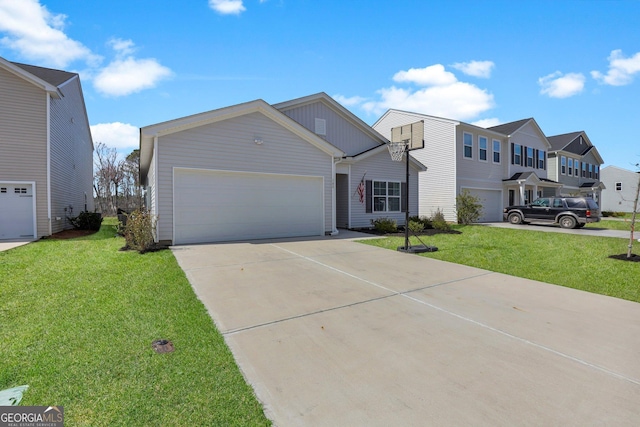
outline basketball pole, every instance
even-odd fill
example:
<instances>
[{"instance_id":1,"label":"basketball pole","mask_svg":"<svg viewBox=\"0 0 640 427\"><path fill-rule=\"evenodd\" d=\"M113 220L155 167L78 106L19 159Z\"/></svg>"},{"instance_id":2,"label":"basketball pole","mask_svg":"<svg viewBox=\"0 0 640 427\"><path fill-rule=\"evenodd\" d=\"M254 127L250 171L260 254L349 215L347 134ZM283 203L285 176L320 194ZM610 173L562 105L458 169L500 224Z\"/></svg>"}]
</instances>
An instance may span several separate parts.
<instances>
[{"instance_id":1,"label":"basketball pole","mask_svg":"<svg viewBox=\"0 0 640 427\"><path fill-rule=\"evenodd\" d=\"M405 245L404 247L405 251L409 251L409 190L409 145L408 140L404 150L405 151L406 163L406 191L404 196L405 200Z\"/></svg>"}]
</instances>

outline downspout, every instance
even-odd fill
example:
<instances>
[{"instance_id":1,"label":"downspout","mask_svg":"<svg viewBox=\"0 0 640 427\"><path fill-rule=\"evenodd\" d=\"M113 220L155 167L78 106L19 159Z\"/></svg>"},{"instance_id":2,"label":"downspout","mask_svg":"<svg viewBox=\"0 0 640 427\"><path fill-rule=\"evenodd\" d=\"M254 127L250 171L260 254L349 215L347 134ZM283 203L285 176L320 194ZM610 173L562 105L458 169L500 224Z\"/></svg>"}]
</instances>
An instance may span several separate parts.
<instances>
[{"instance_id":1,"label":"downspout","mask_svg":"<svg viewBox=\"0 0 640 427\"><path fill-rule=\"evenodd\" d=\"M332 218L332 226L331 237L336 235L340 232L337 230L336 208L337 210L336 201L337 197L336 196L336 165L344 160L342 157L333 157L332 166L332 208L331 212Z\"/></svg>"},{"instance_id":2,"label":"downspout","mask_svg":"<svg viewBox=\"0 0 640 427\"><path fill-rule=\"evenodd\" d=\"M154 164L154 181L153 185L154 191L153 195L154 199L153 210L153 220L155 220L154 234L155 242L157 243L161 240L159 239L158 220L158 214L159 210L158 206L159 202L158 191L158 178L159 174L158 167L158 137L156 134L153 141L153 157L152 157Z\"/></svg>"},{"instance_id":3,"label":"downspout","mask_svg":"<svg viewBox=\"0 0 640 427\"><path fill-rule=\"evenodd\" d=\"M46 188L47 196L47 207L48 229L48 235L52 235L52 224L51 201L51 138L50 123L51 95L47 92L46 105L46 128L47 150L47 159L46 172L47 190ZM36 239L37 237L37 228L36 230Z\"/></svg>"}]
</instances>

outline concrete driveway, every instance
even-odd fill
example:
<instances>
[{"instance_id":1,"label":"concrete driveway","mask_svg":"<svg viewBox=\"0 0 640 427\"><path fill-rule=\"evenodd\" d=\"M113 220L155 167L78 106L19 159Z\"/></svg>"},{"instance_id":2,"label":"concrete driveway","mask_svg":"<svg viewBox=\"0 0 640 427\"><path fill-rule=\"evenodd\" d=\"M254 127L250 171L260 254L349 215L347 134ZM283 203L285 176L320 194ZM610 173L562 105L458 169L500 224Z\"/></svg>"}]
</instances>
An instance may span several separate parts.
<instances>
[{"instance_id":1,"label":"concrete driveway","mask_svg":"<svg viewBox=\"0 0 640 427\"><path fill-rule=\"evenodd\" d=\"M31 239L27 240L23 239L11 239L7 240L0 240L0 252L15 248L16 247L23 246L35 240Z\"/></svg>"},{"instance_id":2,"label":"concrete driveway","mask_svg":"<svg viewBox=\"0 0 640 427\"><path fill-rule=\"evenodd\" d=\"M303 240L264 241L173 247L175 256L227 342L248 382L252 385L267 414L277 426L422 426L426 425L525 426L639 425L640 413L640 304L360 244L341 237Z\"/></svg>"}]
</instances>

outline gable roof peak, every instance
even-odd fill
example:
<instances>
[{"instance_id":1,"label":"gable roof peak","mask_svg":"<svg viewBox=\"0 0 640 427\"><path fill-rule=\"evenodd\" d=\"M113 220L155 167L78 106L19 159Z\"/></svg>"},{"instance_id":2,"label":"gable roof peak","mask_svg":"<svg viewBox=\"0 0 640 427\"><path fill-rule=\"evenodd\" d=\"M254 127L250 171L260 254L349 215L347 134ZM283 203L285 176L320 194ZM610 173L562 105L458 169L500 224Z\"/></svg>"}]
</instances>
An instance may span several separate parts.
<instances>
[{"instance_id":1,"label":"gable roof peak","mask_svg":"<svg viewBox=\"0 0 640 427\"><path fill-rule=\"evenodd\" d=\"M535 122L534 117L529 117L531 118L527 118L494 126L487 128L487 129L495 131L504 134L508 136L511 135L518 130L528 123L533 120Z\"/></svg>"}]
</instances>

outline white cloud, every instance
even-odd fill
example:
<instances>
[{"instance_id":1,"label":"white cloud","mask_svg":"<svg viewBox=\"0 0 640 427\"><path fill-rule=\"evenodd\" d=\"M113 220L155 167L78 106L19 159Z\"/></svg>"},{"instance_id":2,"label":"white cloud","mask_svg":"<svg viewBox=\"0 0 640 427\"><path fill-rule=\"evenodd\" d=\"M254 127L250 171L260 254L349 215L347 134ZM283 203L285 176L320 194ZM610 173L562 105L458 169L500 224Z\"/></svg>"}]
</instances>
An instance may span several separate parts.
<instances>
[{"instance_id":1,"label":"white cloud","mask_svg":"<svg viewBox=\"0 0 640 427\"><path fill-rule=\"evenodd\" d=\"M368 100L360 97L342 98L352 105L359 105L366 113L378 115L391 108L461 120L471 119L494 107L494 96L487 91L469 83L460 81L440 63L423 68L414 68L397 72L393 77L394 81L401 83L405 82L427 87L415 89L393 86L377 90L378 99ZM342 100L336 97L339 102Z\"/></svg>"},{"instance_id":2,"label":"white cloud","mask_svg":"<svg viewBox=\"0 0 640 427\"><path fill-rule=\"evenodd\" d=\"M477 61L473 61L460 63L455 63L451 66L457 69L468 75L481 78L489 78L493 69L495 65L492 61Z\"/></svg>"},{"instance_id":3,"label":"white cloud","mask_svg":"<svg viewBox=\"0 0 640 427\"><path fill-rule=\"evenodd\" d=\"M592 71L590 76L602 83L614 86L621 86L626 85L632 82L634 75L640 72L640 52L628 58L625 58L621 50L613 50L608 58L609 62L609 69L606 75L598 71Z\"/></svg>"},{"instance_id":4,"label":"white cloud","mask_svg":"<svg viewBox=\"0 0 640 427\"><path fill-rule=\"evenodd\" d=\"M100 141L111 148L114 148L119 151L129 151L125 154L135 149L139 148L139 129L133 125L119 122L114 122L112 123L104 123L93 125L91 127L92 138L96 146Z\"/></svg>"},{"instance_id":5,"label":"white cloud","mask_svg":"<svg viewBox=\"0 0 640 427\"><path fill-rule=\"evenodd\" d=\"M393 80L397 82L405 82L414 83L423 86L454 84L457 80L454 74L445 70L444 66L440 64L436 64L428 67L418 69L412 68L406 71L399 71L393 76Z\"/></svg>"},{"instance_id":6,"label":"white cloud","mask_svg":"<svg viewBox=\"0 0 640 427\"><path fill-rule=\"evenodd\" d=\"M502 122L497 118L486 118L488 119L483 119L476 121L475 121L470 124L484 128L487 128L499 125Z\"/></svg>"},{"instance_id":7,"label":"white cloud","mask_svg":"<svg viewBox=\"0 0 640 427\"><path fill-rule=\"evenodd\" d=\"M215 11L223 15L234 14L238 15L246 10L243 4L243 0L209 0L209 7Z\"/></svg>"},{"instance_id":8,"label":"white cloud","mask_svg":"<svg viewBox=\"0 0 640 427\"><path fill-rule=\"evenodd\" d=\"M573 73L563 74L558 71L538 79L538 83L541 87L540 94L545 94L553 98L565 98L573 96L579 93L584 89L585 81L585 76L580 73Z\"/></svg>"},{"instance_id":9,"label":"white cloud","mask_svg":"<svg viewBox=\"0 0 640 427\"><path fill-rule=\"evenodd\" d=\"M81 43L70 38L63 31L67 16L60 14L52 14L36 0L0 0L0 30L6 34L0 41L1 44L16 51L29 60L53 67L64 67L76 60L84 60L94 65L100 62L100 57L91 53L91 51Z\"/></svg>"},{"instance_id":10,"label":"white cloud","mask_svg":"<svg viewBox=\"0 0 640 427\"><path fill-rule=\"evenodd\" d=\"M170 69L162 65L155 59L137 59L130 55L134 50L134 43L130 40L113 39L108 42L116 51L116 59L104 68L100 70L94 78L94 87L101 93L108 96L124 96L154 87L155 87L160 80L170 77L172 73Z\"/></svg>"},{"instance_id":11,"label":"white cloud","mask_svg":"<svg viewBox=\"0 0 640 427\"><path fill-rule=\"evenodd\" d=\"M333 97L337 102L346 107L356 106L361 104L365 102L366 100L367 99L359 96L347 97L346 97L342 95L338 94L333 96Z\"/></svg>"}]
</instances>

